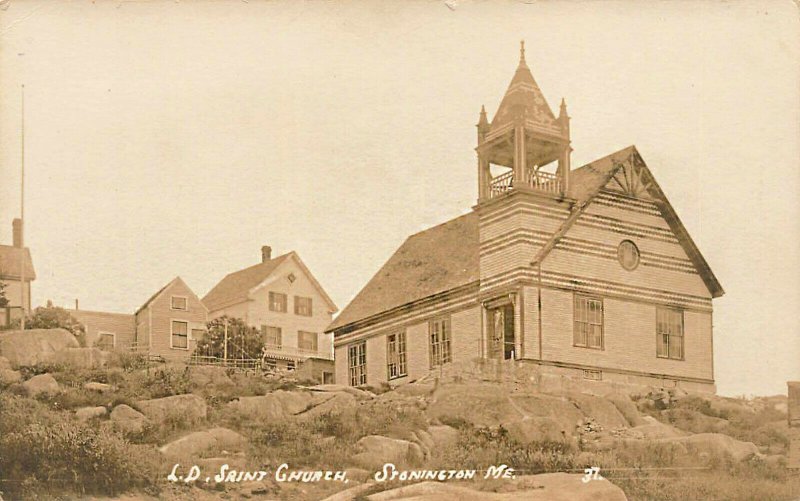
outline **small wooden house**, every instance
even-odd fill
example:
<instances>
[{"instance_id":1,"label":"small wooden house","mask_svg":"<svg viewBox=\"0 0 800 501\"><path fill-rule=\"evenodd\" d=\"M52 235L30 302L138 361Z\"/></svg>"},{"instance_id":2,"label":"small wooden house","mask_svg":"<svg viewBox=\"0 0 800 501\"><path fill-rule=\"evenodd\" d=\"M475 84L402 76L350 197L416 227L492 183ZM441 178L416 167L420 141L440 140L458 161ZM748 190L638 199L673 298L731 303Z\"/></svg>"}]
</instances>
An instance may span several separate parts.
<instances>
[{"instance_id":1,"label":"small wooden house","mask_svg":"<svg viewBox=\"0 0 800 501\"><path fill-rule=\"evenodd\" d=\"M518 68L491 123L482 108L477 129L478 202L467 214L409 237L327 329L335 335L336 381L356 386L408 382L446 364L478 358L521 361L537 365L540 371L580 379L599 379L635 384L678 385L690 391L714 392L712 299L722 296L723 290L637 149L631 146L576 169L570 169L570 126L565 101L555 117L526 64L523 46Z\"/></svg>"},{"instance_id":2,"label":"small wooden house","mask_svg":"<svg viewBox=\"0 0 800 501\"><path fill-rule=\"evenodd\" d=\"M194 349L197 341L205 335L208 312L205 306L184 281L180 277L176 277L152 296L134 313L135 331L134 349L147 352L152 356L160 356L169 361L187 361Z\"/></svg>"}]
</instances>

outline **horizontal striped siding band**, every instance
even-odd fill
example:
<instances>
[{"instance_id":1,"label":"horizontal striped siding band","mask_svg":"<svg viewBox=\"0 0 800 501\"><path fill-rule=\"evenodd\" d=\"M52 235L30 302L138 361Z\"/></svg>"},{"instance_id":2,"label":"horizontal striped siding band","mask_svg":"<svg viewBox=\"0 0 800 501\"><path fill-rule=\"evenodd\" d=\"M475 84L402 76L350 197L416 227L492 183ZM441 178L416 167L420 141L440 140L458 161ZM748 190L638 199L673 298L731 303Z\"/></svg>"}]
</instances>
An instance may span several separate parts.
<instances>
[{"instance_id":1,"label":"horizontal striped siding band","mask_svg":"<svg viewBox=\"0 0 800 501\"><path fill-rule=\"evenodd\" d=\"M632 232L639 232L656 236L660 236L664 238L671 238L677 242L677 238L669 227L661 227L637 223L626 221L612 217L593 214L585 213L577 220L589 223L601 224L610 227Z\"/></svg>"},{"instance_id":2,"label":"horizontal striped siding band","mask_svg":"<svg viewBox=\"0 0 800 501\"><path fill-rule=\"evenodd\" d=\"M602 205L620 208L651 215L662 216L660 209L657 204L636 199L624 198L613 195L607 192L602 192L593 199L593 203L598 203Z\"/></svg>"},{"instance_id":3,"label":"horizontal striped siding band","mask_svg":"<svg viewBox=\"0 0 800 501\"><path fill-rule=\"evenodd\" d=\"M552 217L559 219L564 219L570 215L570 210L568 209L550 205L537 204L529 201L518 201L515 203L487 214L481 215L479 221L481 225L490 224L499 220L503 220L513 215L520 213L524 213L534 215L542 215Z\"/></svg>"},{"instance_id":4,"label":"horizontal striped siding band","mask_svg":"<svg viewBox=\"0 0 800 501\"><path fill-rule=\"evenodd\" d=\"M691 305L701 308L711 308L711 299L698 296L683 294L637 286L633 286L600 280L580 277L543 270L541 276L542 285L549 285L572 290L580 290L599 293L612 293L621 297L629 297L633 299L646 299L658 302L673 304ZM518 268L512 271L481 281L481 293L488 289L507 284L516 280L524 279L536 284L540 280L535 270L528 268Z\"/></svg>"},{"instance_id":5,"label":"horizontal striped siding band","mask_svg":"<svg viewBox=\"0 0 800 501\"><path fill-rule=\"evenodd\" d=\"M677 238L670 233L669 236L657 232L645 231L624 225L605 224L597 221L590 221L579 219L575 224L580 226L609 231L630 237L641 238L676 244L679 243Z\"/></svg>"},{"instance_id":6,"label":"horizontal striped siding band","mask_svg":"<svg viewBox=\"0 0 800 501\"><path fill-rule=\"evenodd\" d=\"M480 243L481 248L490 247L507 239L510 239L520 235L524 235L533 238L540 238L548 240L552 238L553 234L552 232L543 231L524 228L518 228L520 229L515 229L491 238L485 240Z\"/></svg>"}]
</instances>

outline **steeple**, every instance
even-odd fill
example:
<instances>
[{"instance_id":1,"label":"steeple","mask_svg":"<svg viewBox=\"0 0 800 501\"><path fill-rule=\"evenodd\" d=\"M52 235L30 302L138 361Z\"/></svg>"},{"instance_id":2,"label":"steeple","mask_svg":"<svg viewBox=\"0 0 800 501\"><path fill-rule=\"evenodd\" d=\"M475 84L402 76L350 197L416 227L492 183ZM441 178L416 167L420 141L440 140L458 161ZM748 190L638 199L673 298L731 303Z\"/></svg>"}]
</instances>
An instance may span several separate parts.
<instances>
[{"instance_id":1,"label":"steeple","mask_svg":"<svg viewBox=\"0 0 800 501\"><path fill-rule=\"evenodd\" d=\"M483 124L483 115L478 125L478 139L479 171L479 200L491 199L498 190L502 192L512 188L530 188L552 192L560 196L564 195L568 186L570 141L569 126L564 99L557 119L527 65L524 40L520 44L520 57L515 73L495 114L488 127ZM512 169L513 174L497 179L488 174L491 164ZM541 168L558 160L558 168L553 172Z\"/></svg>"},{"instance_id":2,"label":"steeple","mask_svg":"<svg viewBox=\"0 0 800 501\"><path fill-rule=\"evenodd\" d=\"M478 130L478 141L481 142L485 139L485 137L489 130L490 126L487 118L487 114L484 106L482 105L479 117L479 121L476 126Z\"/></svg>"}]
</instances>

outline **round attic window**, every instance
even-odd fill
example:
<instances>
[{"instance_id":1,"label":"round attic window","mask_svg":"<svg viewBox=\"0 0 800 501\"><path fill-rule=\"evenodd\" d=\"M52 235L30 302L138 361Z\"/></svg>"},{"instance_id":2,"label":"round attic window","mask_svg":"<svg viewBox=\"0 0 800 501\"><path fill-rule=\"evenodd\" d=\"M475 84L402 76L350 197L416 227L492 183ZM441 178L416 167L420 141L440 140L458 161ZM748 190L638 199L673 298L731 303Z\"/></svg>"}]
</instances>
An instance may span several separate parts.
<instances>
[{"instance_id":1,"label":"round attic window","mask_svg":"<svg viewBox=\"0 0 800 501\"><path fill-rule=\"evenodd\" d=\"M636 269L640 261L640 255L638 247L630 240L623 240L618 247L618 259L623 268L629 271Z\"/></svg>"}]
</instances>

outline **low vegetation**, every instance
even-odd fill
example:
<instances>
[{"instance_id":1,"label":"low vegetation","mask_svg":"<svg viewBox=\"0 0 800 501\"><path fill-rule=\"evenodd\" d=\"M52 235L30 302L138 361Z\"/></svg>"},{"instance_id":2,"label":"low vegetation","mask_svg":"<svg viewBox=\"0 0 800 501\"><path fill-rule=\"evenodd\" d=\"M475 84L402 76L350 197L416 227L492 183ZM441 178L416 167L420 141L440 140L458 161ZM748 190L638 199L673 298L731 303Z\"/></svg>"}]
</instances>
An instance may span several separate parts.
<instances>
[{"instance_id":1,"label":"low vegetation","mask_svg":"<svg viewBox=\"0 0 800 501\"><path fill-rule=\"evenodd\" d=\"M357 401L345 411L277 421L241 419L226 404L237 397L260 395L279 389L292 390L303 384L261 375L219 370L201 377L203 372L164 366L149 366L141 359L117 357L112 368L100 370L45 367L24 373L26 377L46 371L53 374L63 390L55 395L26 398L17 383L0 390L0 490L8 499L71 497L82 495L116 495L127 491L166 498L176 489L165 481L170 465L156 448L188 432L222 426L242 434L247 441L245 465L272 470L282 463L309 469L337 469L358 467L355 444L367 434L403 438L428 427L424 398L395 396L387 387L374 388L374 393L388 393L380 398ZM589 450L581 441L519 443L501 426L483 429L457 417L442 418L442 423L458 429L456 442L432 449L421 468L442 469L460 468L481 470L490 465L508 464L522 474L562 471L580 473L588 466L598 466L603 476L622 488L630 500L780 500L800 497L800 478L784 467L788 438L786 414L772 405L733 399L714 399L686 396L659 408L640 401L639 411L674 427L696 433L717 432L757 444L762 454L737 463L729 457L708 457L683 453L668 444L650 441L628 441L603 450ZM191 423L179 415L169 416L158 426L147 426L138 433L122 434L104 417L81 422L75 416L75 409L101 406L109 410L123 403L135 408L138 400L163 397L185 393L201 395L209 406L207 420ZM302 493L294 486L270 491L281 499L314 499L321 496L323 487L311 486ZM92 391L83 387L88 381L111 385L108 392ZM503 490L502 481L479 481L483 490Z\"/></svg>"}]
</instances>

